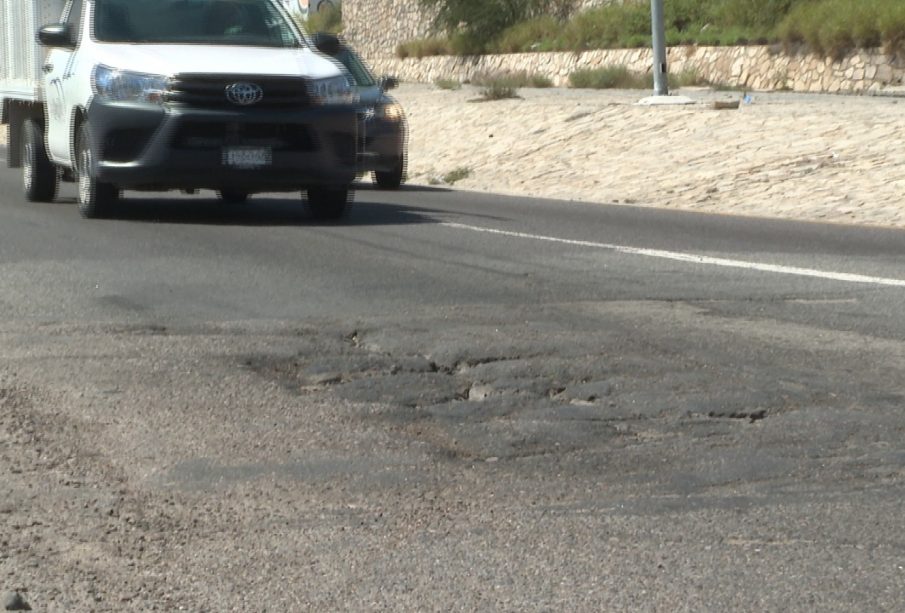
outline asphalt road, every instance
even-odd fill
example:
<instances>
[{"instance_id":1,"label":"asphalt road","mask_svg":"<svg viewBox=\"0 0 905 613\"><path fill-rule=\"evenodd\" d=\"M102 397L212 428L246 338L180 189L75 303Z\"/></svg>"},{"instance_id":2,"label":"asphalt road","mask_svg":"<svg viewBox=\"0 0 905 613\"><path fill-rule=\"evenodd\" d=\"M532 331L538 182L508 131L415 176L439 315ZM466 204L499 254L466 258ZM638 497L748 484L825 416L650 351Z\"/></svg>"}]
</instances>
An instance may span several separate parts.
<instances>
[{"instance_id":1,"label":"asphalt road","mask_svg":"<svg viewBox=\"0 0 905 613\"><path fill-rule=\"evenodd\" d=\"M54 204L28 204L20 195L17 172L0 171L0 473L0 591L19 590L35 610L708 610L905 610L905 313L905 232L700 215L638 208L500 197L415 187L390 194L361 188L349 219L333 225L313 222L295 196L257 196L246 206L223 206L211 195L131 194L116 220L80 220L69 184Z\"/></svg>"}]
</instances>

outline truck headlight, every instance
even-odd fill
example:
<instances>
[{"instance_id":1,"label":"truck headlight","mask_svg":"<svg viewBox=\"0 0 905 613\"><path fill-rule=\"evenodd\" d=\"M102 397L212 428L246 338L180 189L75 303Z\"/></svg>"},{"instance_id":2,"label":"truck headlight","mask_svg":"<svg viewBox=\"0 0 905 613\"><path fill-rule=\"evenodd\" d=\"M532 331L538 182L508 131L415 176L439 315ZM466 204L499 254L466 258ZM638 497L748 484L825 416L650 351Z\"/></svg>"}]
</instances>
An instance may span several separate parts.
<instances>
[{"instance_id":1,"label":"truck headlight","mask_svg":"<svg viewBox=\"0 0 905 613\"><path fill-rule=\"evenodd\" d=\"M109 101L139 102L160 105L164 103L169 88L170 78L162 75L148 74L115 69L104 65L99 65L95 67L92 83L93 90L97 96Z\"/></svg>"},{"instance_id":2,"label":"truck headlight","mask_svg":"<svg viewBox=\"0 0 905 613\"><path fill-rule=\"evenodd\" d=\"M338 76L324 79L316 79L309 82L308 90L312 100L315 104L327 105L330 104L354 104L358 102L359 97L356 91L350 84L348 80L345 76Z\"/></svg>"},{"instance_id":3,"label":"truck headlight","mask_svg":"<svg viewBox=\"0 0 905 613\"><path fill-rule=\"evenodd\" d=\"M390 103L377 108L378 114L388 121L400 121L404 116L402 108L398 103Z\"/></svg>"}]
</instances>

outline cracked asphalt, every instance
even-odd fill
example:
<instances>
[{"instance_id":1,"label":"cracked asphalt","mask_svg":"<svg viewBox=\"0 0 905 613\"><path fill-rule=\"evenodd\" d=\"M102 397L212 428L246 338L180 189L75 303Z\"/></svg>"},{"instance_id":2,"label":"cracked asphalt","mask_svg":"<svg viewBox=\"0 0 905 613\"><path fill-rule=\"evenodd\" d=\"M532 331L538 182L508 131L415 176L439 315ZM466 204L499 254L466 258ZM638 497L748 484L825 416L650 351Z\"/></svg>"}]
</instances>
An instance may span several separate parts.
<instances>
[{"instance_id":1,"label":"cracked asphalt","mask_svg":"<svg viewBox=\"0 0 905 613\"><path fill-rule=\"evenodd\" d=\"M905 609L905 541L900 520L905 481L905 289L869 281L905 278L905 232L745 219L411 188L393 194L362 189L348 222L324 226L308 219L297 197L261 195L247 207L223 207L209 193L193 198L131 194L119 218L91 223L78 218L70 185L58 204L26 204L18 194L16 175L0 167L0 474L0 592L17 592L37 611L565 610L741 611L895 611ZM728 261L769 263L777 273L646 256L651 249L692 253ZM815 278L793 272L805 269L859 276ZM509 235L468 232L469 226L505 230ZM626 245L649 251L618 251L598 245Z\"/></svg>"}]
</instances>

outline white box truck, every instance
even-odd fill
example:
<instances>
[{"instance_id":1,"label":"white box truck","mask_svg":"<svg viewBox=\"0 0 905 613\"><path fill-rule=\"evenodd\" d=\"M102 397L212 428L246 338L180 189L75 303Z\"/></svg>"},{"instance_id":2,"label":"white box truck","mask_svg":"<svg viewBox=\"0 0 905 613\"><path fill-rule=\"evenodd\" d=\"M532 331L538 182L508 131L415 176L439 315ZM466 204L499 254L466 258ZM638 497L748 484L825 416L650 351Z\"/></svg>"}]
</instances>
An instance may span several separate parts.
<instances>
[{"instance_id":1,"label":"white box truck","mask_svg":"<svg viewBox=\"0 0 905 613\"><path fill-rule=\"evenodd\" d=\"M356 173L357 143L356 95L341 67L316 50L278 0L3 0L0 12L0 122L9 127L8 165L22 168L24 194L31 201L52 201L60 179L77 181L80 213L88 218L108 215L120 204L122 190L216 190L224 201L241 202L257 191L302 191L316 217L335 218L344 215Z\"/></svg>"}]
</instances>

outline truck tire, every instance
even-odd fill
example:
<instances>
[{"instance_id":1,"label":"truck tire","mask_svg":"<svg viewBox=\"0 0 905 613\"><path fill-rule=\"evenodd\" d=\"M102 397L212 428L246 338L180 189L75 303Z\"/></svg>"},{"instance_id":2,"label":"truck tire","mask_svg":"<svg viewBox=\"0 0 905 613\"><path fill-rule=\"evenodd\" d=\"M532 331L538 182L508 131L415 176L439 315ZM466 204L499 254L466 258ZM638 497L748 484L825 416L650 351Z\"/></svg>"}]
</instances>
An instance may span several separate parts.
<instances>
[{"instance_id":1,"label":"truck tire","mask_svg":"<svg viewBox=\"0 0 905 613\"><path fill-rule=\"evenodd\" d=\"M333 220L342 218L346 214L352 199L353 193L348 186L342 187L335 187L319 186L307 188L307 200L309 211L314 218L320 220Z\"/></svg>"},{"instance_id":2,"label":"truck tire","mask_svg":"<svg viewBox=\"0 0 905 613\"><path fill-rule=\"evenodd\" d=\"M87 219L102 218L110 215L119 198L119 190L113 185L97 181L92 172L95 158L95 154L91 146L90 127L87 121L81 125L78 136L76 148L76 173L78 185L78 198L79 210L82 216Z\"/></svg>"},{"instance_id":3,"label":"truck tire","mask_svg":"<svg viewBox=\"0 0 905 613\"><path fill-rule=\"evenodd\" d=\"M249 196L248 192L235 189L222 189L217 192L218 196L223 203L230 204L243 204L247 202Z\"/></svg>"},{"instance_id":4,"label":"truck tire","mask_svg":"<svg viewBox=\"0 0 905 613\"><path fill-rule=\"evenodd\" d=\"M397 160L397 164L390 171L373 171L373 180L380 189L390 190L394 190L399 188L403 182L405 170L405 160L403 156Z\"/></svg>"},{"instance_id":5,"label":"truck tire","mask_svg":"<svg viewBox=\"0 0 905 613\"><path fill-rule=\"evenodd\" d=\"M44 143L44 130L40 122L34 119L28 119L22 125L22 145L23 187L26 199L32 202L52 202L56 196L59 180L59 175L57 169L47 155Z\"/></svg>"}]
</instances>

